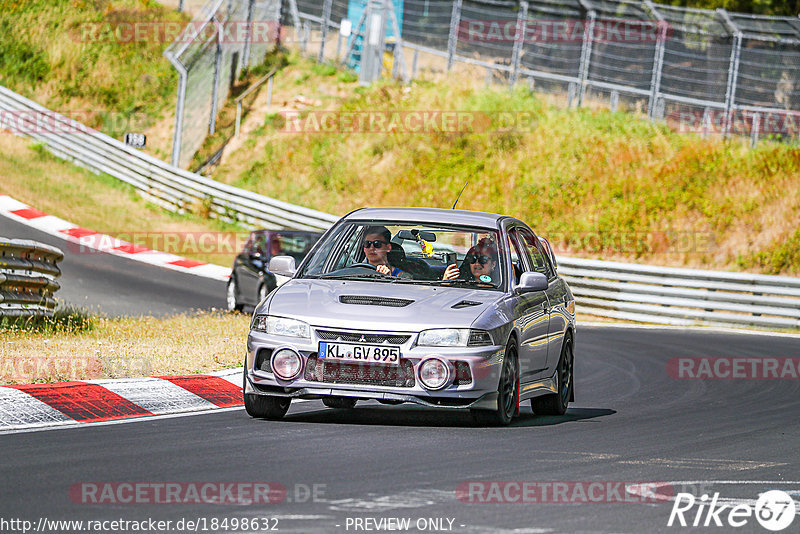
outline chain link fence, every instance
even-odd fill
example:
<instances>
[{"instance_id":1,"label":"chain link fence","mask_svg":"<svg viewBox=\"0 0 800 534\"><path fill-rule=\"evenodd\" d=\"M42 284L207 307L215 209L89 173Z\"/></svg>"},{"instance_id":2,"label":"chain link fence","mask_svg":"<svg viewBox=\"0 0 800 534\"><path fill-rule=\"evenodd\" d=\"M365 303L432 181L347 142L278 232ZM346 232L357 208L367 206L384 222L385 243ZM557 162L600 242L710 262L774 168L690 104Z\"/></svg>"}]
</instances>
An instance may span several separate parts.
<instances>
[{"instance_id":1,"label":"chain link fence","mask_svg":"<svg viewBox=\"0 0 800 534\"><path fill-rule=\"evenodd\" d=\"M215 133L217 111L224 105L233 84L239 77L243 69L262 63L268 52L276 46L279 36L280 0L209 0L198 12L194 19L165 51L164 55L173 65L179 73L179 84L172 156L172 165L185 168L202 145L207 135Z\"/></svg>"},{"instance_id":2,"label":"chain link fence","mask_svg":"<svg viewBox=\"0 0 800 534\"><path fill-rule=\"evenodd\" d=\"M759 16L716 10L682 8L645 1L618 0L283 0L283 25L294 28L293 35L303 53L318 59L337 61L359 69L361 45L368 34L367 6L381 5L384 11L393 10L400 34L389 31L393 22L386 16L387 48L394 49L393 73L409 80L429 73L446 73L465 64L485 69L487 83L526 84L533 89L564 94L570 106L598 99L608 102L612 110L635 110L669 123L680 131L712 135L750 135L753 144L763 137L797 141L800 122L800 18ZM340 32L343 25L353 30Z\"/></svg>"}]
</instances>

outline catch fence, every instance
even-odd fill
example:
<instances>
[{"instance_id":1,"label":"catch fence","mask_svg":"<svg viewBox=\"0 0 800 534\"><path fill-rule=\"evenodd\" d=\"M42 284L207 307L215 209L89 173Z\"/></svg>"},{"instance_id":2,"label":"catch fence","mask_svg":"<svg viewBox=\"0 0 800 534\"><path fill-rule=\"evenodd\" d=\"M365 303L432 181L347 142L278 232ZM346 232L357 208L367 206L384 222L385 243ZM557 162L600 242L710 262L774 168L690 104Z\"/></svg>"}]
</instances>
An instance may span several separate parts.
<instances>
[{"instance_id":1,"label":"catch fence","mask_svg":"<svg viewBox=\"0 0 800 534\"><path fill-rule=\"evenodd\" d=\"M243 69L255 66L263 62L268 52L277 45L279 28L280 0L209 0L170 46L165 50L164 55L179 73L179 84L171 164L184 168L188 165L209 134L214 134L218 111L224 104L234 83L238 79Z\"/></svg>"},{"instance_id":2,"label":"catch fence","mask_svg":"<svg viewBox=\"0 0 800 534\"><path fill-rule=\"evenodd\" d=\"M590 99L607 101L613 110L634 110L646 113L652 119L665 120L680 131L711 135L749 135L754 143L763 137L797 140L800 127L800 18L759 16L727 11L681 8L646 1L620 0L449 0L283 0L282 25L294 28L294 38L303 52L320 60L336 60L360 70L362 53L376 20L385 38L382 48L393 51L392 71L407 80L432 72L446 73L465 64L485 69L487 82L514 84L525 83L531 88L566 95L567 105L580 105Z\"/></svg>"}]
</instances>

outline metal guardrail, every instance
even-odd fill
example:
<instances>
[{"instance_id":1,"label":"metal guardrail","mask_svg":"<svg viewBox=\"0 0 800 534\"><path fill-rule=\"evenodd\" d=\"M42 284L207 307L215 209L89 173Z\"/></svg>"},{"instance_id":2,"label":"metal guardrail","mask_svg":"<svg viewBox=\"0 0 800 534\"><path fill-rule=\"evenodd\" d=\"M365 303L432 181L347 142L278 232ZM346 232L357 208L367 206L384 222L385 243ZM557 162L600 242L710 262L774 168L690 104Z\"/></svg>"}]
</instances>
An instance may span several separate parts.
<instances>
[{"instance_id":1,"label":"metal guardrail","mask_svg":"<svg viewBox=\"0 0 800 534\"><path fill-rule=\"evenodd\" d=\"M598 316L661 324L690 325L699 323L796 329L800 328L800 278L742 273L732 273L703 270L650 266L574 258L560 257L558 270L572 288L580 312Z\"/></svg>"},{"instance_id":2,"label":"metal guardrail","mask_svg":"<svg viewBox=\"0 0 800 534\"><path fill-rule=\"evenodd\" d=\"M52 316L56 305L53 294L61 287L55 279L62 274L56 263L63 259L64 255L60 249L30 240L8 239L0 236L0 317L10 317L39 315Z\"/></svg>"},{"instance_id":3,"label":"metal guardrail","mask_svg":"<svg viewBox=\"0 0 800 534\"><path fill-rule=\"evenodd\" d=\"M649 266L565 257L559 257L559 272L572 286L580 312L598 316L661 324L689 325L703 323L781 328L800 328L800 278ZM131 185L153 201L169 209L181 211L198 202L207 202L213 216L254 225L281 228L324 230L337 220L336 216L286 203L220 183L172 166L53 112L0 86L0 109L41 113L80 133L18 132L38 140L57 155L99 172L105 172ZM38 286L43 292L58 285L49 278ZM7 300L0 303L2 310L10 309ZM51 300L45 300L44 307L52 310ZM3 283L12 284L15 278L9 277ZM33 309L34 303L29 301L28 309ZM51 275L51 271L35 271Z\"/></svg>"},{"instance_id":4,"label":"metal guardrail","mask_svg":"<svg viewBox=\"0 0 800 534\"><path fill-rule=\"evenodd\" d=\"M325 230L338 220L336 216L294 205L215 181L171 165L44 107L0 85L0 111L11 111L19 125L29 124L33 127L19 127L14 133L35 139L56 155L97 172L105 173L131 185L151 201L167 209L181 213L191 211L193 207L203 205L211 216L229 221L235 221L251 227L264 227L275 229ZM42 118L46 118L47 127L42 126Z\"/></svg>"}]
</instances>

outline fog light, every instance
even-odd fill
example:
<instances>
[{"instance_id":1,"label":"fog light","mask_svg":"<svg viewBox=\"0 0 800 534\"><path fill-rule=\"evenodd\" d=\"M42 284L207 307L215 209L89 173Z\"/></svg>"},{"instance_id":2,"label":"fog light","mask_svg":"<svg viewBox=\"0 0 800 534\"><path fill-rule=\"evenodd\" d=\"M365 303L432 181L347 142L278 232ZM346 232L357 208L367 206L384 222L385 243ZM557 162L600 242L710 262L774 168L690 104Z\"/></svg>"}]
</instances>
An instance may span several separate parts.
<instances>
[{"instance_id":1,"label":"fog light","mask_svg":"<svg viewBox=\"0 0 800 534\"><path fill-rule=\"evenodd\" d=\"M443 361L437 358L431 358L422 362L419 368L419 377L422 384L425 388L433 390L440 389L446 385L450 377L450 368Z\"/></svg>"},{"instance_id":2,"label":"fog light","mask_svg":"<svg viewBox=\"0 0 800 534\"><path fill-rule=\"evenodd\" d=\"M302 359L298 353L288 348L277 350L273 355L271 361L271 365L273 373L280 378L286 380L290 380L296 378L300 373L302 369Z\"/></svg>"}]
</instances>

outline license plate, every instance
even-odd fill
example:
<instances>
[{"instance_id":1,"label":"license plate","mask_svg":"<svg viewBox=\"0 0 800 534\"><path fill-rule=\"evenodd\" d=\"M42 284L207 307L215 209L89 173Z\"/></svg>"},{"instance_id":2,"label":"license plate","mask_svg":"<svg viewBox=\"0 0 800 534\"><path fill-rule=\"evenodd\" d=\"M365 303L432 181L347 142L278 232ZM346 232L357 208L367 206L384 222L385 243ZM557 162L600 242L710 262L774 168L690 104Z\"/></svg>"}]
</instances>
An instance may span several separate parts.
<instances>
[{"instance_id":1,"label":"license plate","mask_svg":"<svg viewBox=\"0 0 800 534\"><path fill-rule=\"evenodd\" d=\"M397 365L399 363L400 355L399 347L390 347L379 345L353 344L341 343L319 342L318 358L322 359L342 361L351 361L356 362Z\"/></svg>"}]
</instances>

